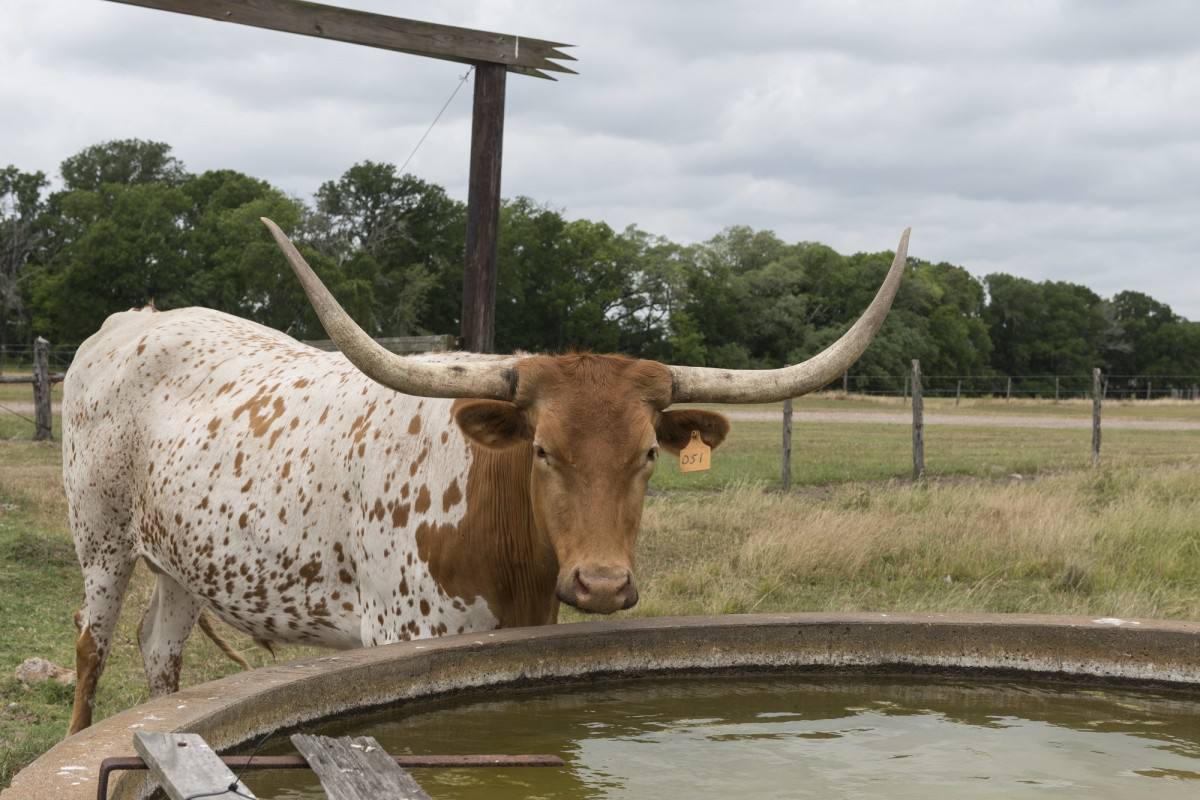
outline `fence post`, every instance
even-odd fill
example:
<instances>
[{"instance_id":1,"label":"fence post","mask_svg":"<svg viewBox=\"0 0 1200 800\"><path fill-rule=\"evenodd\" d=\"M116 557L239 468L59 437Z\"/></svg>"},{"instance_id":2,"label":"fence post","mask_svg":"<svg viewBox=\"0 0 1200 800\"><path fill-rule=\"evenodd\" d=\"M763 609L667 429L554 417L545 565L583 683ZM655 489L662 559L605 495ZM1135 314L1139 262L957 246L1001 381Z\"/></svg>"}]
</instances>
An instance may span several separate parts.
<instances>
[{"instance_id":1,"label":"fence post","mask_svg":"<svg viewBox=\"0 0 1200 800\"><path fill-rule=\"evenodd\" d=\"M782 490L786 492L790 490L791 476L792 424L792 415L793 409L792 398L784 399L783 408L782 454L782 465L781 480Z\"/></svg>"},{"instance_id":2,"label":"fence post","mask_svg":"<svg viewBox=\"0 0 1200 800\"><path fill-rule=\"evenodd\" d=\"M956 393L956 400L955 405L956 407L960 404L962 383L961 379L957 380Z\"/></svg>"},{"instance_id":3,"label":"fence post","mask_svg":"<svg viewBox=\"0 0 1200 800\"><path fill-rule=\"evenodd\" d=\"M47 340L39 336L34 342L34 382L35 428L34 441L46 441L52 439L51 392L48 358L49 354L49 344Z\"/></svg>"},{"instance_id":4,"label":"fence post","mask_svg":"<svg viewBox=\"0 0 1200 800\"><path fill-rule=\"evenodd\" d=\"M1012 387L1012 380L1011 376L1007 378L1006 398L1006 402L1011 401Z\"/></svg>"},{"instance_id":5,"label":"fence post","mask_svg":"<svg viewBox=\"0 0 1200 800\"><path fill-rule=\"evenodd\" d=\"M1101 372L1100 368L1093 368L1093 408L1092 431L1092 468L1098 467L1100 462L1101 434L1101 413L1103 394Z\"/></svg>"},{"instance_id":6,"label":"fence post","mask_svg":"<svg viewBox=\"0 0 1200 800\"><path fill-rule=\"evenodd\" d=\"M1055 378L1055 403L1058 403L1060 399L1060 379L1057 375Z\"/></svg>"},{"instance_id":7,"label":"fence post","mask_svg":"<svg viewBox=\"0 0 1200 800\"><path fill-rule=\"evenodd\" d=\"M920 362L916 359L912 359L912 376L913 450L913 480L922 480L925 473L924 455L923 418L923 401Z\"/></svg>"},{"instance_id":8,"label":"fence post","mask_svg":"<svg viewBox=\"0 0 1200 800\"><path fill-rule=\"evenodd\" d=\"M1146 400L1150 400L1152 395L1152 382L1148 380L1147 383L1146 396Z\"/></svg>"},{"instance_id":9,"label":"fence post","mask_svg":"<svg viewBox=\"0 0 1200 800\"><path fill-rule=\"evenodd\" d=\"M848 370L843 375L843 394L848 396Z\"/></svg>"},{"instance_id":10,"label":"fence post","mask_svg":"<svg viewBox=\"0 0 1200 800\"><path fill-rule=\"evenodd\" d=\"M909 376L905 374L903 381L903 394L902 403L907 406L909 391Z\"/></svg>"}]
</instances>

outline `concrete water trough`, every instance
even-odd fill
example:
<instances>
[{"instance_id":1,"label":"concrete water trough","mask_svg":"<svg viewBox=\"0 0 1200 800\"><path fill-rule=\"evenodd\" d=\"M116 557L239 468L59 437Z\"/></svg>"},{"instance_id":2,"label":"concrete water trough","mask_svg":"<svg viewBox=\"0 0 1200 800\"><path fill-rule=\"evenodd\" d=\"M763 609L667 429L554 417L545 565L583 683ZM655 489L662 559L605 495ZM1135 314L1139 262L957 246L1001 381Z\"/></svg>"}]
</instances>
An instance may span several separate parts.
<instances>
[{"instance_id":1,"label":"concrete water trough","mask_svg":"<svg viewBox=\"0 0 1200 800\"><path fill-rule=\"evenodd\" d=\"M57 745L16 776L2 800L83 800L95 797L98 766L106 756L131 755L134 731L195 732L222 752L261 738L265 732L309 727L319 721L387 706L402 708L419 700L492 687L535 687L539 692L615 679L652 682L665 676L708 674L725 676L798 675L815 684L849 677L915 677L920 680L1064 681L1096 691L1112 688L1165 692L1185 704L1200 702L1200 623L1043 616L865 613L861 614L793 614L639 619L493 631L356 650L240 673L156 699L109 718ZM147 797L153 789L145 773L128 772L113 782L110 797ZM494 752L505 752L505 732L496 730Z\"/></svg>"}]
</instances>

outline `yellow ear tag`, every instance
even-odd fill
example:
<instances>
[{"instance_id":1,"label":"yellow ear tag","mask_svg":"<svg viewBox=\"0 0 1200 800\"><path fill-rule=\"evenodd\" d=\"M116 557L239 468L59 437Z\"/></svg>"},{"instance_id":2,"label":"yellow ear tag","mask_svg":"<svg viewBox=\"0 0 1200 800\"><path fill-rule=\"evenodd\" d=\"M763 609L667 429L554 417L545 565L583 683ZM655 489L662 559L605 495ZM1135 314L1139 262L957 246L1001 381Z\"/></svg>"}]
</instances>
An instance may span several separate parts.
<instances>
[{"instance_id":1,"label":"yellow ear tag","mask_svg":"<svg viewBox=\"0 0 1200 800\"><path fill-rule=\"evenodd\" d=\"M698 431L692 431L690 443L679 452L679 464L681 472L685 473L710 470L711 464L711 447L704 443Z\"/></svg>"}]
</instances>

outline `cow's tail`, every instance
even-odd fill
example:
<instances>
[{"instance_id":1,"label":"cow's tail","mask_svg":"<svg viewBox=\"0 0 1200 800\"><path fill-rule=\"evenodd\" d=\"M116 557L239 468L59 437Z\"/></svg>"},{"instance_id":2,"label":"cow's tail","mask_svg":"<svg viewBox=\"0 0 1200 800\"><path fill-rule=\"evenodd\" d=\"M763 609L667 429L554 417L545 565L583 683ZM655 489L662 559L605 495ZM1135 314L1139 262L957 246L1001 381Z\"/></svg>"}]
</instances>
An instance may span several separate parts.
<instances>
[{"instance_id":1,"label":"cow's tail","mask_svg":"<svg viewBox=\"0 0 1200 800\"><path fill-rule=\"evenodd\" d=\"M246 670L251 670L251 666L245 659L215 628L211 617L207 609L203 609L200 614L198 621L199 627L208 638L230 659Z\"/></svg>"}]
</instances>

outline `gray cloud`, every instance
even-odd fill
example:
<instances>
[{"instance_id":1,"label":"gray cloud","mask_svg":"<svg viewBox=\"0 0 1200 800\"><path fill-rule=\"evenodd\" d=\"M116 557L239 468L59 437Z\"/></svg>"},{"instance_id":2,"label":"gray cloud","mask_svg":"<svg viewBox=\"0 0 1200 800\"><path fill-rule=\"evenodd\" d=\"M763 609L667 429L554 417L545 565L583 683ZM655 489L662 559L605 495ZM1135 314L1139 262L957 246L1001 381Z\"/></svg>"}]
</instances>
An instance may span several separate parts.
<instances>
[{"instance_id":1,"label":"gray cloud","mask_svg":"<svg viewBox=\"0 0 1200 800\"><path fill-rule=\"evenodd\" d=\"M772 229L789 240L821 240L843 251L891 248L904 225L914 225L913 254L961 264L980 275L993 271L1083 283L1106 295L1130 288L1153 294L1192 319L1200 319L1200 283L1191 278L1200 242L1200 9L1190 2L830 2L493 3L342 2L362 9L439 21L574 43L580 74L552 83L510 76L505 146L504 194L531 196L575 215L631 225L685 241L704 239L732 223ZM192 170L229 167L260 176L303 198L362 158L402 162L466 68L457 65L89 0L7 0L0 29L0 162L53 173L62 158L103 139L132 136L168 140ZM470 104L465 86L408 169L465 197Z\"/></svg>"}]
</instances>

